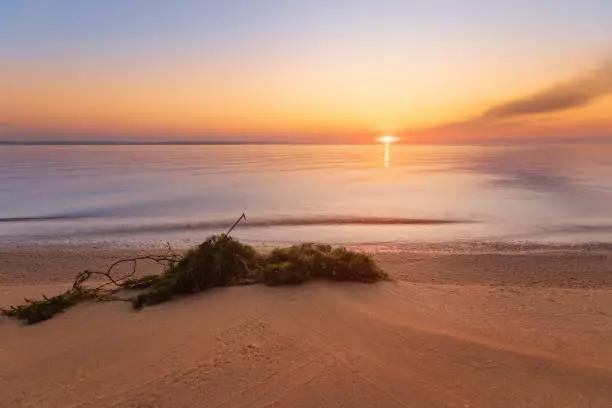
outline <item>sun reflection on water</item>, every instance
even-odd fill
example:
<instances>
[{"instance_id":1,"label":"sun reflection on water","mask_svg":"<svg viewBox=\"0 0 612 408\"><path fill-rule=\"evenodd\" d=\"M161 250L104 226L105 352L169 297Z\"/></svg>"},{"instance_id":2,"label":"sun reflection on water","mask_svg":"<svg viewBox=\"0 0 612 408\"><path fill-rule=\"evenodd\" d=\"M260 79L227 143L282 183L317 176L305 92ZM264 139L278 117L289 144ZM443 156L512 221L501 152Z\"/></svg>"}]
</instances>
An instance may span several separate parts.
<instances>
[{"instance_id":1,"label":"sun reflection on water","mask_svg":"<svg viewBox=\"0 0 612 408\"><path fill-rule=\"evenodd\" d=\"M385 145L384 160L384 164L385 168L389 168L390 150L390 144L396 142L400 139L398 137L390 135L386 135L381 137L377 138L377 141L384 144Z\"/></svg>"},{"instance_id":2,"label":"sun reflection on water","mask_svg":"<svg viewBox=\"0 0 612 408\"><path fill-rule=\"evenodd\" d=\"M386 167L389 167L390 146L390 143L385 143L384 163L385 168Z\"/></svg>"}]
</instances>

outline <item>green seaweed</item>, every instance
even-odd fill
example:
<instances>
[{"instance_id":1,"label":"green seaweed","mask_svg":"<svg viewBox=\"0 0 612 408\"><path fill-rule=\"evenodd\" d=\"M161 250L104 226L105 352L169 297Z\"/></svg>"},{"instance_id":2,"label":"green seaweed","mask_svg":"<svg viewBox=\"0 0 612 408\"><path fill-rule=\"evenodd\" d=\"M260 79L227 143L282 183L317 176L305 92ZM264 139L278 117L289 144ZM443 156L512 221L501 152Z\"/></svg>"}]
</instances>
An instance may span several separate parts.
<instances>
[{"instance_id":1,"label":"green seaweed","mask_svg":"<svg viewBox=\"0 0 612 408\"><path fill-rule=\"evenodd\" d=\"M120 300L130 300L134 309L157 304L217 287L235 286L262 283L270 286L299 284L313 280L353 281L370 283L388 279L388 275L378 267L372 259L365 254L329 245L309 243L274 249L266 255L260 254L252 246L244 244L225 234L211 236L198 246L188 251L182 256L176 255L169 247L167 255L152 255L120 260L112 264L106 272L84 271L78 275L71 289L59 295L34 301L28 300L22 305L1 310L2 314L19 319L29 324L45 321L84 300L95 300L99 301ZM161 274L134 277L138 260L152 260L165 267ZM113 268L122 263L131 263L133 267L132 273L119 279L112 277ZM109 281L95 288L87 288L83 285L92 275L105 276ZM114 296L118 291L127 289L142 290L137 295L124 299Z\"/></svg>"},{"instance_id":2,"label":"green seaweed","mask_svg":"<svg viewBox=\"0 0 612 408\"><path fill-rule=\"evenodd\" d=\"M297 284L316 279L321 279L341 281L373 282L388 279L386 273L379 268L372 259L365 254L348 250L344 248L327 245L309 243L275 249L267 256L262 275L262 281L269 285Z\"/></svg>"},{"instance_id":3,"label":"green seaweed","mask_svg":"<svg viewBox=\"0 0 612 408\"><path fill-rule=\"evenodd\" d=\"M132 305L138 309L148 305L158 304L172 299L177 296L186 295L216 287L263 283L271 286L298 284L317 279L344 281L371 282L388 279L386 273L379 268L372 259L365 254L327 245L317 244L303 244L274 249L266 256L260 254L252 247L224 235L210 237L198 247L187 252L183 259L173 265L146 291L136 296Z\"/></svg>"},{"instance_id":4,"label":"green seaweed","mask_svg":"<svg viewBox=\"0 0 612 408\"><path fill-rule=\"evenodd\" d=\"M61 294L51 297L44 296L39 300L33 300L25 299L25 304L17 306L12 306L7 309L0 309L1 313L9 317L13 317L23 321L28 324L38 323L49 319L82 301L94 298L96 294L91 290L79 287L73 288Z\"/></svg>"}]
</instances>

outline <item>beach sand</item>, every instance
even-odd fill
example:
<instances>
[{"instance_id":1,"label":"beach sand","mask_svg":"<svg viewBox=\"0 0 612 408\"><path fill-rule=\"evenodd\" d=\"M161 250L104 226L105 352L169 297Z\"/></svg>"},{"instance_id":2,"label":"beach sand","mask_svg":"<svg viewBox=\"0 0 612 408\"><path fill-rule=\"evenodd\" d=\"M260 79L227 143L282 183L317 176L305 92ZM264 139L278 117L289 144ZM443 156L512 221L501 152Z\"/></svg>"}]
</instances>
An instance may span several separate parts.
<instances>
[{"instance_id":1,"label":"beach sand","mask_svg":"<svg viewBox=\"0 0 612 408\"><path fill-rule=\"evenodd\" d=\"M376 261L394 277L395 281L375 284L317 282L297 287L248 286L214 290L135 312L126 303L86 303L39 325L25 326L5 317L0 318L0 407L210 407L359 407L612 407L612 259L608 250L564 247L513 248L483 247L477 251L423 248L374 254ZM112 260L148 250L134 249L35 246L0 248L0 306L22 302L22 298L62 292L81 269L105 268Z\"/></svg>"}]
</instances>

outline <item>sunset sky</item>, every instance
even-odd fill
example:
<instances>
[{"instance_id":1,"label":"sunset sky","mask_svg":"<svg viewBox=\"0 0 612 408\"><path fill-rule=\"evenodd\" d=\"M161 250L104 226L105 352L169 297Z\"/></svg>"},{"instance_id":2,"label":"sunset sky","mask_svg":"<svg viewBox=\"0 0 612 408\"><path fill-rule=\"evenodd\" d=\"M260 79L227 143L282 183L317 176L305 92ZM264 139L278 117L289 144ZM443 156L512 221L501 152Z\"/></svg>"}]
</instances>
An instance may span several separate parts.
<instances>
[{"instance_id":1,"label":"sunset sky","mask_svg":"<svg viewBox=\"0 0 612 408\"><path fill-rule=\"evenodd\" d=\"M607 0L522 0L508 1L462 0L370 0L224 0L210 1L108 0L0 1L0 140L236 140L301 141L363 143L387 133L401 136L405 142L434 143L473 141L612 138L612 2Z\"/></svg>"}]
</instances>

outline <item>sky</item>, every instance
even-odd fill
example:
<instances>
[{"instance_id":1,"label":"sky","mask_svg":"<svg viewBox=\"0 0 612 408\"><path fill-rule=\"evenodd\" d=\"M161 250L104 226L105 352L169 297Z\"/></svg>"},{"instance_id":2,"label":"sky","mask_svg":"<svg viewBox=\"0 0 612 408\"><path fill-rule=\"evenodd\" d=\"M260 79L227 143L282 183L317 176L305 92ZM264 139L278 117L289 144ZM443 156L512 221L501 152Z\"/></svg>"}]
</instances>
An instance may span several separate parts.
<instances>
[{"instance_id":1,"label":"sky","mask_svg":"<svg viewBox=\"0 0 612 408\"><path fill-rule=\"evenodd\" d=\"M408 143L436 143L541 140L581 140L612 137L612 2L608 0L525 0L503 1L473 0L303 0L166 0L0 0L0 140L221 140L310 141L336 143L367 143L384 134L395 134Z\"/></svg>"}]
</instances>

